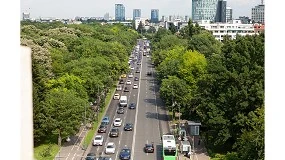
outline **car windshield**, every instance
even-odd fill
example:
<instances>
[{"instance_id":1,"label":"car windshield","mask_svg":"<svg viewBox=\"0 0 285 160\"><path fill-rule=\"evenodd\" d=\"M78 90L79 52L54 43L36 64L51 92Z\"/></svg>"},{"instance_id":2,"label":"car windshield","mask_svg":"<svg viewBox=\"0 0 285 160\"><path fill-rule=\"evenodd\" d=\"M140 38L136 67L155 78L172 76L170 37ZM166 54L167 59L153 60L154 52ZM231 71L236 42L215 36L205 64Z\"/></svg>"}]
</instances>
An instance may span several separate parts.
<instances>
[{"instance_id":1,"label":"car windshield","mask_svg":"<svg viewBox=\"0 0 285 160\"><path fill-rule=\"evenodd\" d=\"M120 120L115 120L115 122L120 122Z\"/></svg>"},{"instance_id":2,"label":"car windshield","mask_svg":"<svg viewBox=\"0 0 285 160\"><path fill-rule=\"evenodd\" d=\"M146 147L152 147L152 144L147 144Z\"/></svg>"},{"instance_id":3,"label":"car windshield","mask_svg":"<svg viewBox=\"0 0 285 160\"><path fill-rule=\"evenodd\" d=\"M130 153L130 150L128 149L121 149L123 150L120 152L125 152Z\"/></svg>"},{"instance_id":4,"label":"car windshield","mask_svg":"<svg viewBox=\"0 0 285 160\"><path fill-rule=\"evenodd\" d=\"M132 126L132 124L127 123L126 126Z\"/></svg>"},{"instance_id":5,"label":"car windshield","mask_svg":"<svg viewBox=\"0 0 285 160\"><path fill-rule=\"evenodd\" d=\"M100 125L100 128L105 128L105 125Z\"/></svg>"},{"instance_id":6,"label":"car windshield","mask_svg":"<svg viewBox=\"0 0 285 160\"><path fill-rule=\"evenodd\" d=\"M107 146L107 148L114 148L112 147L114 146L111 145Z\"/></svg>"},{"instance_id":7,"label":"car windshield","mask_svg":"<svg viewBox=\"0 0 285 160\"><path fill-rule=\"evenodd\" d=\"M111 132L116 132L118 130L114 128L114 129L111 130Z\"/></svg>"},{"instance_id":8,"label":"car windshield","mask_svg":"<svg viewBox=\"0 0 285 160\"><path fill-rule=\"evenodd\" d=\"M104 120L108 120L108 117L104 117L103 121Z\"/></svg>"},{"instance_id":9,"label":"car windshield","mask_svg":"<svg viewBox=\"0 0 285 160\"><path fill-rule=\"evenodd\" d=\"M95 137L95 140L101 140L101 137Z\"/></svg>"}]
</instances>

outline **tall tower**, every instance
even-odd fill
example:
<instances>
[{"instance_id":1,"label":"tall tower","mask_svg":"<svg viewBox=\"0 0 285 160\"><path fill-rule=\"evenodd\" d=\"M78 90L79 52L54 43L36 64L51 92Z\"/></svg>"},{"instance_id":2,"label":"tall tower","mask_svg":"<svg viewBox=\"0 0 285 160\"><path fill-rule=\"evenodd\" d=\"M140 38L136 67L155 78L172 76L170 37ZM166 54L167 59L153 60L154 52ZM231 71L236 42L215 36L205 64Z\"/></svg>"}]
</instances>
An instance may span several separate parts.
<instances>
[{"instance_id":1,"label":"tall tower","mask_svg":"<svg viewBox=\"0 0 285 160\"><path fill-rule=\"evenodd\" d=\"M136 17L141 17L141 9L133 9L133 19L134 21Z\"/></svg>"},{"instance_id":2,"label":"tall tower","mask_svg":"<svg viewBox=\"0 0 285 160\"><path fill-rule=\"evenodd\" d=\"M123 4L115 4L115 20L118 21L125 21L125 8Z\"/></svg>"},{"instance_id":3,"label":"tall tower","mask_svg":"<svg viewBox=\"0 0 285 160\"><path fill-rule=\"evenodd\" d=\"M260 23L264 24L265 23L264 19L264 15L265 5L263 4L256 6L253 8L252 9L252 18L251 16L252 21L256 23ZM263 0L260 2L263 3Z\"/></svg>"},{"instance_id":4,"label":"tall tower","mask_svg":"<svg viewBox=\"0 0 285 160\"><path fill-rule=\"evenodd\" d=\"M215 22L220 22L225 23L226 21L226 13L227 5L227 1L223 0L218 0L217 9L216 13Z\"/></svg>"}]
</instances>

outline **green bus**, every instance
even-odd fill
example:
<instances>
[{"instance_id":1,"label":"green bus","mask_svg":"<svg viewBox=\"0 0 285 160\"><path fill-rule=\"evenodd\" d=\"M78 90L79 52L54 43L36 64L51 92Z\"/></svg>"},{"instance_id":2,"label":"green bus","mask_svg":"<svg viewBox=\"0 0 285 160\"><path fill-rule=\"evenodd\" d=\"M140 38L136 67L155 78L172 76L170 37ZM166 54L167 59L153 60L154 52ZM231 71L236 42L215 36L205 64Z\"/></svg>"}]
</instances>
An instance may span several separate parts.
<instances>
[{"instance_id":1,"label":"green bus","mask_svg":"<svg viewBox=\"0 0 285 160\"><path fill-rule=\"evenodd\" d=\"M177 157L178 152L177 154L177 148L174 135L163 135L162 138L162 152L163 160L177 160L178 156Z\"/></svg>"}]
</instances>

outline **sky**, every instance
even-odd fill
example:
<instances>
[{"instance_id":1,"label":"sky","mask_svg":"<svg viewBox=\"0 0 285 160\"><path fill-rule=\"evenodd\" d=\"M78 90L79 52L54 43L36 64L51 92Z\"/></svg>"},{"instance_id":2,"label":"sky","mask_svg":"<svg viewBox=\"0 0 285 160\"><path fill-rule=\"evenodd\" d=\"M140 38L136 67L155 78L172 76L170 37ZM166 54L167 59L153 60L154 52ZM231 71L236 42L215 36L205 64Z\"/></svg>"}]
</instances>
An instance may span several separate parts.
<instances>
[{"instance_id":1,"label":"sky","mask_svg":"<svg viewBox=\"0 0 285 160\"><path fill-rule=\"evenodd\" d=\"M21 12L29 12L31 18L47 17L64 18L73 18L77 16L84 17L103 17L105 13L109 13L110 16L114 17L115 11L115 3L123 3L125 7L126 17L132 17L133 9L141 9L142 17L150 17L150 9L159 9L159 17L163 16L174 15L179 15L183 16L187 15L191 17L191 10L192 0L20 0L21 6ZM233 18L237 18L240 16L246 16L251 17L251 8L261 3L261 0L228 0L226 5L233 9Z\"/></svg>"}]
</instances>

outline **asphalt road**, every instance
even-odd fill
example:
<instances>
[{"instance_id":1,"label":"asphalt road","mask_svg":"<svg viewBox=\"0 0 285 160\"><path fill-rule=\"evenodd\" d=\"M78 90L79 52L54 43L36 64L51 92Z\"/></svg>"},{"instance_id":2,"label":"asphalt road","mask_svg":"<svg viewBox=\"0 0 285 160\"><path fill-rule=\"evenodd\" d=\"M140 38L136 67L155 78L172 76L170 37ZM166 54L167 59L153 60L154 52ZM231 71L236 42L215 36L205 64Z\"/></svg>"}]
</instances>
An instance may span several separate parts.
<instances>
[{"instance_id":1,"label":"asphalt road","mask_svg":"<svg viewBox=\"0 0 285 160\"><path fill-rule=\"evenodd\" d=\"M95 133L98 134L102 134L104 137L104 146L93 146L90 151L98 155L105 155L104 151L105 147L108 142L114 142L116 145L116 150L115 154L108 155L114 160L118 160L120 151L124 147L129 147L132 151L131 160L160 160L162 156L161 155L161 134L170 132L169 131L168 123L167 119L166 112L163 107L163 103L159 97L158 91L158 87L156 84L154 76L146 76L147 71L155 71L151 64L150 58L145 57L147 56L142 56L141 65L133 64L134 68L141 67L141 72L136 74L134 69L132 72L135 77L139 77L139 81L134 81L134 78L129 78L125 78L125 82L129 79L132 81L132 85L126 85L126 82L123 87L128 86L130 92L116 91L116 93L128 96L128 104L134 101L137 105L136 109L132 110L125 106L125 114L117 114L116 112L118 105L119 100L112 100L107 110L106 114L110 119L110 123L108 126L106 133ZM116 138L109 138L109 132L112 127L113 120L118 117L122 118L123 122L121 127L119 127L120 131L120 135ZM153 141L155 148L155 153L145 153L143 149L146 143L152 143ZM134 131L124 131L123 128L126 123L134 123ZM139 89L133 89L133 84L135 83L139 85Z\"/></svg>"}]
</instances>

